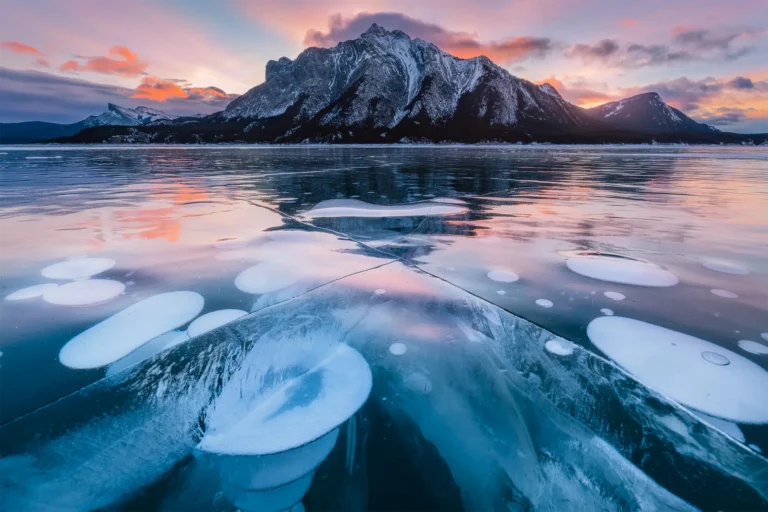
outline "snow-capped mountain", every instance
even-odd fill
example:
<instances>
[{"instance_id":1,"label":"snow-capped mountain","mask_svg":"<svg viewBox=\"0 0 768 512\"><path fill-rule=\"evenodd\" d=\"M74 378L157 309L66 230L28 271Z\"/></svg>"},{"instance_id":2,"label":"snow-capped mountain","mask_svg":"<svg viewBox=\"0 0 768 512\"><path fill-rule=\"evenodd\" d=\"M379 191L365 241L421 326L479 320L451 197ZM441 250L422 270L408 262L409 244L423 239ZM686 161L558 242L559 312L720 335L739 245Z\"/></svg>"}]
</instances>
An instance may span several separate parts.
<instances>
[{"instance_id":1,"label":"snow-capped mountain","mask_svg":"<svg viewBox=\"0 0 768 512\"><path fill-rule=\"evenodd\" d=\"M156 121L169 121L177 118L161 111L144 106L140 106L133 109L110 103L108 103L108 110L100 115L94 116L90 116L81 122L85 127L102 126L135 126L147 124Z\"/></svg>"},{"instance_id":2,"label":"snow-capped mountain","mask_svg":"<svg viewBox=\"0 0 768 512\"><path fill-rule=\"evenodd\" d=\"M678 110L666 104L656 92L650 92L623 99L619 101L607 103L587 110L590 115L616 128L632 131L656 133L685 132L720 132L716 128L695 121Z\"/></svg>"},{"instance_id":3,"label":"snow-capped mountain","mask_svg":"<svg viewBox=\"0 0 768 512\"><path fill-rule=\"evenodd\" d=\"M461 59L444 52L431 43L412 38L400 31L388 31L375 24L357 39L343 42L332 48L308 48L293 61L285 57L267 64L265 81L233 101L220 115L220 120L231 121L250 120L249 130L268 130L281 140L342 140L359 138L363 132L371 136L388 137L390 131L406 136L441 132L450 140L454 131L474 130L475 138L511 131L570 131L591 126L595 122L582 109L567 102L548 84L540 86L514 76L485 57ZM275 133L274 126L278 120L282 134Z\"/></svg>"}]
</instances>

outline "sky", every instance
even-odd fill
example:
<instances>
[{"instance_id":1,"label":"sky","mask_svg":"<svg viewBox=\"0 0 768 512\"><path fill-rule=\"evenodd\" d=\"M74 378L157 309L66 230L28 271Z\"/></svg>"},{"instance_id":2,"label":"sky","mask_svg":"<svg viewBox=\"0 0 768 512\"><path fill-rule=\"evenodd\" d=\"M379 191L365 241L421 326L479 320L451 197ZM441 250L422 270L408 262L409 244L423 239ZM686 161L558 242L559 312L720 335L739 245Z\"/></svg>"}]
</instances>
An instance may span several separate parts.
<instances>
[{"instance_id":1,"label":"sky","mask_svg":"<svg viewBox=\"0 0 768 512\"><path fill-rule=\"evenodd\" d=\"M357 36L375 22L389 30L398 30L433 43L461 59L485 55L514 75L538 83L550 82L568 100L585 108L643 92L657 91L665 101L697 119L727 131L768 133L768 0L495 0L340 0L321 2L314 0L133 0L129 3L86 0L0 0L0 122L31 121L75 122L105 110L108 102L130 107L145 105L177 115L221 111L231 99L263 82L266 62L285 56L293 58L310 45L328 47Z\"/></svg>"}]
</instances>

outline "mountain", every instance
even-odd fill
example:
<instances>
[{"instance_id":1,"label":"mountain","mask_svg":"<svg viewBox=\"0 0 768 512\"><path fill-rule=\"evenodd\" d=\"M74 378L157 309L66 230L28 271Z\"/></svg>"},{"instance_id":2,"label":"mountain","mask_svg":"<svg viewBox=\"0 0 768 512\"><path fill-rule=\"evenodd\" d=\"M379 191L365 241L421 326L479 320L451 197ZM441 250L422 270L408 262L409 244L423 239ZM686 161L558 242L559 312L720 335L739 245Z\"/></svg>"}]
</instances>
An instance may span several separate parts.
<instances>
[{"instance_id":1,"label":"mountain","mask_svg":"<svg viewBox=\"0 0 768 512\"><path fill-rule=\"evenodd\" d=\"M165 113L148 107L140 106L134 109L108 103L108 110L97 116L91 116L76 123L64 124L40 122L0 123L0 144L10 144L27 143L71 136L86 128L100 126L138 126L153 122L168 122L176 118Z\"/></svg>"},{"instance_id":2,"label":"mountain","mask_svg":"<svg viewBox=\"0 0 768 512\"><path fill-rule=\"evenodd\" d=\"M538 85L514 76L483 56L467 59L459 59L420 39L412 39L402 31L388 31L375 24L357 39L343 42L332 48L307 48L294 61L285 57L267 63L264 82L231 102L223 111L200 118L163 119L131 126L100 126L85 128L74 137L56 139L61 142L96 143L218 143L241 142L276 143L312 143L483 142L624 143L674 142L707 143L762 143L768 136L726 133L698 123L668 105L654 92L587 110L569 103L549 84Z\"/></svg>"},{"instance_id":3,"label":"mountain","mask_svg":"<svg viewBox=\"0 0 768 512\"><path fill-rule=\"evenodd\" d=\"M607 103L587 110L588 114L597 120L604 122L618 129L637 132L654 133L699 132L707 133L720 131L715 128L695 121L680 111L666 104L656 92L650 92L623 99L619 101Z\"/></svg>"},{"instance_id":4,"label":"mountain","mask_svg":"<svg viewBox=\"0 0 768 512\"><path fill-rule=\"evenodd\" d=\"M454 140L520 137L526 132L565 132L592 127L596 123L584 110L567 102L548 84L540 86L514 76L485 57L459 59L420 39L412 39L401 31L388 31L375 24L357 39L344 42L332 48L308 48L292 61L285 57L267 64L264 82L236 99L219 115L219 119L231 122L248 121L247 132L260 131L277 141L347 141L393 139L407 137Z\"/></svg>"}]
</instances>

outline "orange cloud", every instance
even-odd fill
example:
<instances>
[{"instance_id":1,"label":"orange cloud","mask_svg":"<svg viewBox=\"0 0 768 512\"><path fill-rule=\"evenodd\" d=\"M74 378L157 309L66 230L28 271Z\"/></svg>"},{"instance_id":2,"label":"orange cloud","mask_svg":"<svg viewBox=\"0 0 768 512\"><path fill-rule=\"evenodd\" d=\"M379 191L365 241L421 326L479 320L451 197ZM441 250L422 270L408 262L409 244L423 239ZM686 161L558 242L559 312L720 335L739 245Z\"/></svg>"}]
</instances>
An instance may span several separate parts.
<instances>
[{"instance_id":1,"label":"orange cloud","mask_svg":"<svg viewBox=\"0 0 768 512\"><path fill-rule=\"evenodd\" d=\"M621 25L625 27L629 27L636 26L638 25L638 21L631 19L622 19L621 21Z\"/></svg>"},{"instance_id":2,"label":"orange cloud","mask_svg":"<svg viewBox=\"0 0 768 512\"><path fill-rule=\"evenodd\" d=\"M49 67L49 63L48 62L44 57L38 57L36 60L36 62L39 66L44 67Z\"/></svg>"},{"instance_id":3,"label":"orange cloud","mask_svg":"<svg viewBox=\"0 0 768 512\"><path fill-rule=\"evenodd\" d=\"M117 74L125 76L134 76L145 75L148 63L139 59L137 54L122 46L114 46L109 51L110 56L90 57L86 58L85 64L74 60L67 61L58 68L63 71L86 71L107 74Z\"/></svg>"},{"instance_id":4,"label":"orange cloud","mask_svg":"<svg viewBox=\"0 0 768 512\"><path fill-rule=\"evenodd\" d=\"M188 93L173 81L165 80L155 77L145 77L140 85L135 90L131 98L140 99L145 99L157 101L165 101L171 98L188 98Z\"/></svg>"},{"instance_id":5,"label":"orange cloud","mask_svg":"<svg viewBox=\"0 0 768 512\"><path fill-rule=\"evenodd\" d=\"M0 43L0 47L6 50L16 53L25 54L42 55L42 52L36 48L16 41L4 41Z\"/></svg>"},{"instance_id":6,"label":"orange cloud","mask_svg":"<svg viewBox=\"0 0 768 512\"><path fill-rule=\"evenodd\" d=\"M172 98L192 98L205 100L226 99L233 99L235 95L228 94L224 91L216 87L188 87L184 85L189 83L184 80L165 79L149 76L142 79L141 83L135 90L131 97L135 99L145 99L162 102Z\"/></svg>"}]
</instances>

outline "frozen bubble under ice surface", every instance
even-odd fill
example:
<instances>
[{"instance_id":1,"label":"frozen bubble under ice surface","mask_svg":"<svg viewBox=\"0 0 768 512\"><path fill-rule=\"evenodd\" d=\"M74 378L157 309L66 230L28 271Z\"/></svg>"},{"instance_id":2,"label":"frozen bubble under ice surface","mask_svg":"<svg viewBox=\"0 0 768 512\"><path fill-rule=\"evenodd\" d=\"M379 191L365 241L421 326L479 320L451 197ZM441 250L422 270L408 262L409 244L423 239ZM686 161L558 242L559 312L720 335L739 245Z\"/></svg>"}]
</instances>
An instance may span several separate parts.
<instances>
[{"instance_id":1,"label":"frozen bubble under ice surface","mask_svg":"<svg viewBox=\"0 0 768 512\"><path fill-rule=\"evenodd\" d=\"M207 313L197 318L191 323L187 329L187 335L191 338L212 330L244 316L248 314L246 311L235 309L225 309Z\"/></svg>"},{"instance_id":2,"label":"frozen bubble under ice surface","mask_svg":"<svg viewBox=\"0 0 768 512\"><path fill-rule=\"evenodd\" d=\"M85 280L67 283L47 291L43 294L43 300L51 304L69 306L82 306L98 304L111 300L123 293L125 289L125 284L114 280L100 279L89 279Z\"/></svg>"},{"instance_id":3,"label":"frozen bubble under ice surface","mask_svg":"<svg viewBox=\"0 0 768 512\"><path fill-rule=\"evenodd\" d=\"M117 263L113 260L108 258L80 258L67 260L47 266L41 271L41 275L49 279L70 280L88 278L92 276L107 271Z\"/></svg>"},{"instance_id":4,"label":"frozen bubble under ice surface","mask_svg":"<svg viewBox=\"0 0 768 512\"><path fill-rule=\"evenodd\" d=\"M572 271L583 276L608 282L640 286L655 287L669 287L678 284L678 278L670 272L653 263L626 257L604 253L583 252L576 254L566 260L566 266Z\"/></svg>"},{"instance_id":5,"label":"frozen bubble under ice surface","mask_svg":"<svg viewBox=\"0 0 768 512\"><path fill-rule=\"evenodd\" d=\"M5 297L5 300L11 301L24 300L39 297L47 292L56 288L59 285L55 283L45 283L27 287L16 291Z\"/></svg>"}]
</instances>

